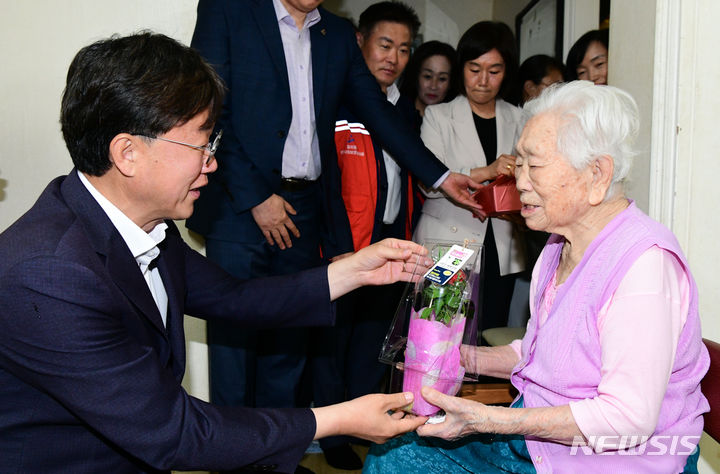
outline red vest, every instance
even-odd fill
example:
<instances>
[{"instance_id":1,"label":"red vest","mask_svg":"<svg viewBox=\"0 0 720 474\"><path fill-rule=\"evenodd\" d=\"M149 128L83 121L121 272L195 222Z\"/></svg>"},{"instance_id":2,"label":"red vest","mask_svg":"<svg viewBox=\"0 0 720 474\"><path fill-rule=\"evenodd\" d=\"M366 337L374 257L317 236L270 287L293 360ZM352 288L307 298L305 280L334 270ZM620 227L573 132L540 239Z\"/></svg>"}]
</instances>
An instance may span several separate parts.
<instances>
[{"instance_id":1,"label":"red vest","mask_svg":"<svg viewBox=\"0 0 720 474\"><path fill-rule=\"evenodd\" d=\"M376 221L382 223L386 197L384 193L380 193L378 175L381 171L385 173L384 160L380 148L377 155L370 135L362 123L349 123L345 120L338 120L335 126L335 141L341 178L341 192L350 225L355 252L371 244ZM406 193L405 238L409 240L412 235L411 219L413 211L413 194L412 178L408 174Z\"/></svg>"}]
</instances>

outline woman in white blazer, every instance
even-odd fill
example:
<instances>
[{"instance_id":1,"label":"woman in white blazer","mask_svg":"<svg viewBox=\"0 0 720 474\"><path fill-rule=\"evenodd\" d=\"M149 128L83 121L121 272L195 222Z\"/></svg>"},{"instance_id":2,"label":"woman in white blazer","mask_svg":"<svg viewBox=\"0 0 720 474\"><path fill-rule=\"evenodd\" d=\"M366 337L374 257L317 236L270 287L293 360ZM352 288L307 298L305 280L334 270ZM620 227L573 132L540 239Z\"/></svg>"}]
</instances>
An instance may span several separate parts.
<instances>
[{"instance_id":1,"label":"woman in white blazer","mask_svg":"<svg viewBox=\"0 0 720 474\"><path fill-rule=\"evenodd\" d=\"M494 22L479 22L469 29L460 40L458 47L460 94L452 102L427 106L421 130L421 137L426 146L451 170L469 175L477 182L488 182L502 174L514 176L514 147L522 131L526 119L522 110L501 99L502 95L511 93L517 69L517 54L513 34L505 24ZM514 284L514 274L525 270L525 250L521 235L512 222L500 218L478 219L467 209L456 205L439 192L427 191L422 213L414 234L414 240L420 244L428 240L472 241L483 243L486 254L482 329L507 325L507 315Z\"/></svg>"}]
</instances>

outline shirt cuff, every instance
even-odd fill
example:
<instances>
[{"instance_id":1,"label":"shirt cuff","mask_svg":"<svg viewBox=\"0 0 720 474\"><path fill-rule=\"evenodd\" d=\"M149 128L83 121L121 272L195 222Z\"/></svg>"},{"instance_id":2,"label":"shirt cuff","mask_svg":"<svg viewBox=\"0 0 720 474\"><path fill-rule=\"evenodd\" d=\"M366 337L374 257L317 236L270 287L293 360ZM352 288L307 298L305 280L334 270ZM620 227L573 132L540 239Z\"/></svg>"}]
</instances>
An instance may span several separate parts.
<instances>
[{"instance_id":1,"label":"shirt cuff","mask_svg":"<svg viewBox=\"0 0 720 474\"><path fill-rule=\"evenodd\" d=\"M439 189L443 182L444 182L451 172L452 171L448 170L433 184L432 188L435 189Z\"/></svg>"},{"instance_id":2,"label":"shirt cuff","mask_svg":"<svg viewBox=\"0 0 720 474\"><path fill-rule=\"evenodd\" d=\"M514 339L509 345L515 352L518 356L518 360L522 360L522 349L521 351L522 343L522 339Z\"/></svg>"}]
</instances>

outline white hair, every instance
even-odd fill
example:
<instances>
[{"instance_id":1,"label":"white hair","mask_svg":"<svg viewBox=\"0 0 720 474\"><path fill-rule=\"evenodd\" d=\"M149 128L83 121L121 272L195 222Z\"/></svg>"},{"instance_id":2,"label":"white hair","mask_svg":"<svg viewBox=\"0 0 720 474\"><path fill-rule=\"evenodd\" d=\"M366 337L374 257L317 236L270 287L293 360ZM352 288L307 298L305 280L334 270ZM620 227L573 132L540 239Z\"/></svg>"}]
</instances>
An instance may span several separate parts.
<instances>
[{"instance_id":1,"label":"white hair","mask_svg":"<svg viewBox=\"0 0 720 474\"><path fill-rule=\"evenodd\" d=\"M598 86L589 81L574 81L547 87L539 97L526 103L524 108L532 116L545 113L556 114L561 118L561 124L558 130L557 145L558 151L578 170L585 169L595 157L603 155L610 156L614 164L614 171L608 197L613 196L629 174L633 157L636 155L633 145L639 129L639 113L635 100L626 92L613 86Z\"/></svg>"}]
</instances>

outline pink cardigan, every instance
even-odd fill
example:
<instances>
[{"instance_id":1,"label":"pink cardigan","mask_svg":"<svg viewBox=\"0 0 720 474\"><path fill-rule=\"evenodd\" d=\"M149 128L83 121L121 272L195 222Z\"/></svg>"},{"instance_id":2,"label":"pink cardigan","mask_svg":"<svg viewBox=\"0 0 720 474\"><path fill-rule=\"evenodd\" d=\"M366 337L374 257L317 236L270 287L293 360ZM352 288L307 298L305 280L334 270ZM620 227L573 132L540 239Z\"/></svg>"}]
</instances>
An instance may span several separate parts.
<instances>
[{"instance_id":1,"label":"pink cardigan","mask_svg":"<svg viewBox=\"0 0 720 474\"><path fill-rule=\"evenodd\" d=\"M522 345L521 360L513 372L512 380L524 398L525 407L569 404L576 422L588 441L588 447L579 439L574 447L527 437L528 448L538 472L576 472L581 469L590 472L680 472L698 440L702 429L701 414L709 409L698 383L710 362L701 341L697 311L697 291L679 246L669 231L643 214L632 204L607 226L589 247L582 261L563 285L555 287L553 281L563 241L561 236L552 236L534 271L531 293L532 316Z\"/></svg>"}]
</instances>

